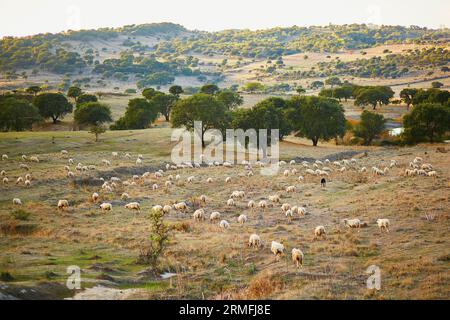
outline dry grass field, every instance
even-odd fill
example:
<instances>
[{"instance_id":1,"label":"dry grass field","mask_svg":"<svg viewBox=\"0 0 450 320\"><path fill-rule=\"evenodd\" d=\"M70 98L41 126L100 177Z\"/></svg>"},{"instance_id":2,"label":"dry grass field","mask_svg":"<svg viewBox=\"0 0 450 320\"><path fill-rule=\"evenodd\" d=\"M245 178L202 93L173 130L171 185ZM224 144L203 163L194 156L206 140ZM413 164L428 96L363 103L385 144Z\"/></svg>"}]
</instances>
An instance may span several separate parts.
<instances>
[{"instance_id":1,"label":"dry grass field","mask_svg":"<svg viewBox=\"0 0 450 320\"><path fill-rule=\"evenodd\" d=\"M255 166L253 177L247 177L244 166L168 170L160 179L152 178L154 172L170 161L171 144L169 128L155 128L141 131L106 132L96 144L87 132L58 131L54 132L0 133L0 154L8 154L9 160L0 161L0 170L5 170L10 182L0 187L0 295L23 298L90 298L139 299L266 299L448 299L450 290L450 251L449 241L450 219L450 153L436 153L437 144L404 148L334 146L331 142L313 148L294 138L282 143L280 148L281 158L285 160L298 159L295 165L284 165L276 176L263 176ZM215 223L193 221L193 206L185 213L172 211L165 216L166 223L173 227L169 246L162 259L158 273L176 273L171 279L163 279L147 266L138 262L140 251L147 246L149 235L149 213L153 206L185 201L192 203L202 194L207 195L207 203L202 205L208 217L212 211L218 211L231 225L225 232ZM306 175L301 160L329 159L333 160L356 158L356 163L341 174L333 164L326 188L321 188L319 177ZM246 208L249 200L259 201L275 194L281 195L281 202L308 208L305 216L296 215L290 223L276 203L266 210ZM431 163L438 174L437 178L420 176L406 177L402 173L416 156L422 157L424 163ZM140 179L135 187L120 185L110 193L102 191L98 178L118 177L123 181L131 181L133 174L140 175L147 171L153 173L148 179ZM69 161L59 153L65 148L76 164L95 165L97 169L82 173L76 172L75 179L67 179L64 167ZM78 265L82 271L82 290L75 292L65 288L67 266ZM366 289L366 270L372 264L381 269L381 290L375 291ZM305 256L303 267L298 270L291 260L290 252L293 247L301 249ZM283 243L287 250L278 262L270 250L270 243L274 240ZM359 230L347 229L341 221L346 218L358 218L368 226ZM370 169L374 166L381 168L388 166L392 158L400 163L383 176L373 176ZM247 248L248 237L257 232L265 245L259 249ZM230 207L225 204L234 190L245 190L245 198ZM390 233L380 232L376 223L377 218L388 218L391 222ZM16 179L30 172L33 178L30 188L15 183ZM132 213L123 206L132 200L141 203L141 213ZM327 231L326 239L314 239L314 227L324 225ZM68 199L70 209L61 212L55 208L59 199ZM21 154L38 156L41 161L36 163L21 160ZM111 202L112 212L102 213L98 204L103 202ZM170 175L182 177L169 188L163 185ZM240 225L236 218L243 213L249 217L247 223ZM295 168L300 172L285 177L282 171ZM99 203L91 203L92 192L100 193ZM135 164L138 153L143 155L144 162L141 167ZM12 198L21 198L23 206L13 206ZM119 198L124 191L132 198L125 202ZM286 193L285 188L291 185L297 186L294 193ZM19 163L28 163L30 171L19 169ZM102 166L102 159L111 160L111 167ZM369 169L367 173L357 172L363 165ZM188 176L196 176L193 183L186 182ZM120 152L118 158L112 159L112 151ZM132 153L131 160L124 157L126 152ZM298 175L304 175L305 181L299 182ZM227 176L232 178L230 183L223 182ZM12 213L19 209L29 214ZM161 187L152 191L155 182ZM210 176L213 183L205 183Z\"/></svg>"}]
</instances>

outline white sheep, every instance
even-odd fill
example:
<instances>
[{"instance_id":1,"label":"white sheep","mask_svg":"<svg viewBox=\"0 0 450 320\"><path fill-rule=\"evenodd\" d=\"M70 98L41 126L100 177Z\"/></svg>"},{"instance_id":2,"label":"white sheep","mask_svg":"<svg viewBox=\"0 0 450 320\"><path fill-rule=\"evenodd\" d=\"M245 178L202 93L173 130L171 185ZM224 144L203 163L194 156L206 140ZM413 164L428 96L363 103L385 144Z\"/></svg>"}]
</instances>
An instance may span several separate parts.
<instances>
[{"instance_id":1,"label":"white sheep","mask_svg":"<svg viewBox=\"0 0 450 320\"><path fill-rule=\"evenodd\" d=\"M326 232L325 227L321 225L322 226L317 226L314 231L315 238L321 237L325 237L326 236Z\"/></svg>"},{"instance_id":2,"label":"white sheep","mask_svg":"<svg viewBox=\"0 0 450 320\"><path fill-rule=\"evenodd\" d=\"M254 247L259 248L262 244L262 242L260 238L257 234L253 234L249 236L248 246L250 247Z\"/></svg>"},{"instance_id":3,"label":"white sheep","mask_svg":"<svg viewBox=\"0 0 450 320\"><path fill-rule=\"evenodd\" d=\"M296 187L294 186L290 186L286 187L286 192L289 193L294 193L296 191Z\"/></svg>"},{"instance_id":4,"label":"white sheep","mask_svg":"<svg viewBox=\"0 0 450 320\"><path fill-rule=\"evenodd\" d=\"M298 207L297 209L297 213L302 216L305 216L307 213L307 209L304 207Z\"/></svg>"},{"instance_id":5,"label":"white sheep","mask_svg":"<svg viewBox=\"0 0 450 320\"><path fill-rule=\"evenodd\" d=\"M0 172L0 176L6 176L6 172L7 171L3 170Z\"/></svg>"},{"instance_id":6,"label":"white sheep","mask_svg":"<svg viewBox=\"0 0 450 320\"><path fill-rule=\"evenodd\" d=\"M226 183L230 183L231 181L231 177L226 177L225 182Z\"/></svg>"},{"instance_id":7,"label":"white sheep","mask_svg":"<svg viewBox=\"0 0 450 320\"><path fill-rule=\"evenodd\" d=\"M206 204L207 200L207 199L206 195L200 195L199 199L201 202Z\"/></svg>"},{"instance_id":8,"label":"white sheep","mask_svg":"<svg viewBox=\"0 0 450 320\"><path fill-rule=\"evenodd\" d=\"M389 233L390 221L389 219L377 219L377 224L381 231L383 231L383 230Z\"/></svg>"},{"instance_id":9,"label":"white sheep","mask_svg":"<svg viewBox=\"0 0 450 320\"><path fill-rule=\"evenodd\" d=\"M213 179L211 178L209 178L205 181L208 183L212 183L213 181Z\"/></svg>"},{"instance_id":10,"label":"white sheep","mask_svg":"<svg viewBox=\"0 0 450 320\"><path fill-rule=\"evenodd\" d=\"M264 210L265 212L265 210L268 206L268 205L267 201L263 200L262 200L258 203L258 207L262 208Z\"/></svg>"},{"instance_id":11,"label":"white sheep","mask_svg":"<svg viewBox=\"0 0 450 320\"><path fill-rule=\"evenodd\" d=\"M152 210L155 211L162 211L163 210L163 206L159 205L156 205L152 207Z\"/></svg>"},{"instance_id":12,"label":"white sheep","mask_svg":"<svg viewBox=\"0 0 450 320\"><path fill-rule=\"evenodd\" d=\"M125 207L126 209L133 210L140 212L140 204L137 202L132 202L125 205Z\"/></svg>"},{"instance_id":13,"label":"white sheep","mask_svg":"<svg viewBox=\"0 0 450 320\"><path fill-rule=\"evenodd\" d=\"M187 211L187 207L188 208L186 203L185 202L182 202L174 204L174 208L175 210L183 212Z\"/></svg>"},{"instance_id":14,"label":"white sheep","mask_svg":"<svg viewBox=\"0 0 450 320\"><path fill-rule=\"evenodd\" d=\"M204 216L205 212L204 209L198 209L193 213L193 217L195 221L200 221L204 220Z\"/></svg>"},{"instance_id":15,"label":"white sheep","mask_svg":"<svg viewBox=\"0 0 450 320\"><path fill-rule=\"evenodd\" d=\"M164 205L163 209L162 209L165 214L169 214L171 212L172 208L172 206L170 205Z\"/></svg>"},{"instance_id":16,"label":"white sheep","mask_svg":"<svg viewBox=\"0 0 450 320\"><path fill-rule=\"evenodd\" d=\"M99 194L95 192L94 192L91 197L92 201L92 202L96 203L99 198Z\"/></svg>"},{"instance_id":17,"label":"white sheep","mask_svg":"<svg viewBox=\"0 0 450 320\"><path fill-rule=\"evenodd\" d=\"M289 209L285 211L285 214L288 219L289 222L291 222L293 215L293 211L290 209Z\"/></svg>"},{"instance_id":18,"label":"white sheep","mask_svg":"<svg viewBox=\"0 0 450 320\"><path fill-rule=\"evenodd\" d=\"M251 200L250 200L247 205L247 207L251 209L255 208L256 205L255 201Z\"/></svg>"},{"instance_id":19,"label":"white sheep","mask_svg":"<svg viewBox=\"0 0 450 320\"><path fill-rule=\"evenodd\" d=\"M428 177L437 177L437 172L435 171L429 171L427 174Z\"/></svg>"},{"instance_id":20,"label":"white sheep","mask_svg":"<svg viewBox=\"0 0 450 320\"><path fill-rule=\"evenodd\" d=\"M360 228L361 226L361 221L358 219L344 219L343 221L345 226L349 228Z\"/></svg>"},{"instance_id":21,"label":"white sheep","mask_svg":"<svg viewBox=\"0 0 450 320\"><path fill-rule=\"evenodd\" d=\"M160 188L159 187L158 184L153 184L152 186L152 190L156 190Z\"/></svg>"},{"instance_id":22,"label":"white sheep","mask_svg":"<svg viewBox=\"0 0 450 320\"><path fill-rule=\"evenodd\" d=\"M168 188L169 188L173 185L171 181L170 180L165 182L165 187Z\"/></svg>"},{"instance_id":23,"label":"white sheep","mask_svg":"<svg viewBox=\"0 0 450 320\"><path fill-rule=\"evenodd\" d=\"M304 177L303 176L299 176L298 179L299 182L303 182L304 181Z\"/></svg>"},{"instance_id":24,"label":"white sheep","mask_svg":"<svg viewBox=\"0 0 450 320\"><path fill-rule=\"evenodd\" d=\"M216 211L211 213L209 218L211 222L217 221L219 220L221 216L219 212Z\"/></svg>"},{"instance_id":25,"label":"white sheep","mask_svg":"<svg viewBox=\"0 0 450 320\"><path fill-rule=\"evenodd\" d=\"M102 203L100 206L100 207L103 212L107 211L111 211L112 209L112 204L110 203Z\"/></svg>"},{"instance_id":26,"label":"white sheep","mask_svg":"<svg viewBox=\"0 0 450 320\"><path fill-rule=\"evenodd\" d=\"M9 158L7 154L3 154L2 157L2 161L8 160Z\"/></svg>"},{"instance_id":27,"label":"white sheep","mask_svg":"<svg viewBox=\"0 0 450 320\"><path fill-rule=\"evenodd\" d=\"M292 259L294 263L295 263L297 268L299 268L303 266L303 262L304 256L303 252L299 249L295 248L293 248L291 252Z\"/></svg>"},{"instance_id":28,"label":"white sheep","mask_svg":"<svg viewBox=\"0 0 450 320\"><path fill-rule=\"evenodd\" d=\"M27 160L27 156L26 155L22 155L21 157L23 161L26 161Z\"/></svg>"},{"instance_id":29,"label":"white sheep","mask_svg":"<svg viewBox=\"0 0 450 320\"><path fill-rule=\"evenodd\" d=\"M224 230L228 229L230 226L230 224L225 220L221 220L219 224L219 227Z\"/></svg>"},{"instance_id":30,"label":"white sheep","mask_svg":"<svg viewBox=\"0 0 450 320\"><path fill-rule=\"evenodd\" d=\"M18 177L16 181L16 184L23 183L23 181L24 181L22 177Z\"/></svg>"},{"instance_id":31,"label":"white sheep","mask_svg":"<svg viewBox=\"0 0 450 320\"><path fill-rule=\"evenodd\" d=\"M33 162L39 163L40 161L38 157L36 156L32 156L31 158L30 156L30 161Z\"/></svg>"},{"instance_id":32,"label":"white sheep","mask_svg":"<svg viewBox=\"0 0 450 320\"><path fill-rule=\"evenodd\" d=\"M271 244L271 252L276 256L277 260L283 253L284 255L284 245L278 242L274 241L272 241Z\"/></svg>"},{"instance_id":33,"label":"white sheep","mask_svg":"<svg viewBox=\"0 0 450 320\"><path fill-rule=\"evenodd\" d=\"M227 202L227 206L235 206L235 202L234 199L228 199Z\"/></svg>"},{"instance_id":34,"label":"white sheep","mask_svg":"<svg viewBox=\"0 0 450 320\"><path fill-rule=\"evenodd\" d=\"M13 201L13 205L22 205L22 203L21 199L18 198L14 198Z\"/></svg>"},{"instance_id":35,"label":"white sheep","mask_svg":"<svg viewBox=\"0 0 450 320\"><path fill-rule=\"evenodd\" d=\"M247 216L245 214L241 214L238 218L238 220L237 218L238 223L243 224L247 222Z\"/></svg>"},{"instance_id":36,"label":"white sheep","mask_svg":"<svg viewBox=\"0 0 450 320\"><path fill-rule=\"evenodd\" d=\"M26 179L24 183L25 187L30 187L31 185L31 181L27 179Z\"/></svg>"},{"instance_id":37,"label":"white sheep","mask_svg":"<svg viewBox=\"0 0 450 320\"><path fill-rule=\"evenodd\" d=\"M285 170L283 173L284 176L287 177L289 176L290 172L289 170Z\"/></svg>"},{"instance_id":38,"label":"white sheep","mask_svg":"<svg viewBox=\"0 0 450 320\"><path fill-rule=\"evenodd\" d=\"M4 177L2 181L4 185L7 185L9 183L9 179L6 177Z\"/></svg>"},{"instance_id":39,"label":"white sheep","mask_svg":"<svg viewBox=\"0 0 450 320\"><path fill-rule=\"evenodd\" d=\"M111 162L105 159L103 159L102 162L103 165L106 166L111 166Z\"/></svg>"},{"instance_id":40,"label":"white sheep","mask_svg":"<svg viewBox=\"0 0 450 320\"><path fill-rule=\"evenodd\" d=\"M269 201L276 203L279 203L280 201L280 196L278 195L272 195L268 196Z\"/></svg>"},{"instance_id":41,"label":"white sheep","mask_svg":"<svg viewBox=\"0 0 450 320\"><path fill-rule=\"evenodd\" d=\"M187 183L193 183L193 182L195 178L194 176L191 176L187 178Z\"/></svg>"},{"instance_id":42,"label":"white sheep","mask_svg":"<svg viewBox=\"0 0 450 320\"><path fill-rule=\"evenodd\" d=\"M281 207L281 209L283 212L287 212L286 211L291 209L291 205L287 203L283 203Z\"/></svg>"},{"instance_id":43,"label":"white sheep","mask_svg":"<svg viewBox=\"0 0 450 320\"><path fill-rule=\"evenodd\" d=\"M121 200L128 200L130 197L128 193L122 193L121 196Z\"/></svg>"},{"instance_id":44,"label":"white sheep","mask_svg":"<svg viewBox=\"0 0 450 320\"><path fill-rule=\"evenodd\" d=\"M65 208L69 208L69 202L67 200L63 199L64 200L59 200L57 206L58 209L60 210L64 210Z\"/></svg>"}]
</instances>

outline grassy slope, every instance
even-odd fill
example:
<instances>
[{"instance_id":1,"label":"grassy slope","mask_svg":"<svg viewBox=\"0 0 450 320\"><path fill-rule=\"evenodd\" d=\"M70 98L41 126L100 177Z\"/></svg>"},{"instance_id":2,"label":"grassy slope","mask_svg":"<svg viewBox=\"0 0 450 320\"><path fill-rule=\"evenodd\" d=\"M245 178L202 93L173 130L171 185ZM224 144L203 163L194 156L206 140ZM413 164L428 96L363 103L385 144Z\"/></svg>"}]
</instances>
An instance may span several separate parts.
<instances>
[{"instance_id":1,"label":"grassy slope","mask_svg":"<svg viewBox=\"0 0 450 320\"><path fill-rule=\"evenodd\" d=\"M101 201L111 201L114 207L113 212L104 215L89 200L91 193L99 190L99 186L77 185L66 179L63 167L68 162L58 154L61 149L69 150L76 163L97 164L97 170L84 174L88 176L120 176L123 180L130 179L132 171L143 171L134 165L136 154L143 154L146 168L151 171L170 158L170 129L162 128L130 132L107 132L99 144L93 144L91 136L84 132L0 133L0 154L8 153L11 160L0 162L0 169L5 170L12 181L26 173L17 169L21 154L38 155L42 161L38 164L30 164L34 180L31 189L12 183L7 187L1 185L0 204L0 219L2 231L0 239L0 271L10 273L14 278L13 285L34 285L40 281L65 283L67 265L79 265L83 271L83 288L97 283L124 288L137 288L130 296L136 298L202 298L267 298L448 298L449 280L449 160L448 154L434 153L435 145L400 149L366 148L351 147L359 151L369 150L369 157L359 159L360 165L384 167L393 158L400 161L400 166L383 178L349 172L342 174L333 173L326 189L320 189L317 179L307 178L304 183L297 183L297 176L264 177L255 169L255 177L245 178L243 168L205 168L198 170L178 170L170 173L182 175L181 181L169 190L163 188L152 192L151 185L155 182L163 186L163 182L151 179L136 187L120 188L112 194L101 193ZM136 264L136 258L148 235L147 213L153 205L191 199L205 193L210 198L205 207L207 213L217 209L231 224L230 230L222 233L214 223L193 223L191 216L172 212L167 218L168 223L178 226L161 267L179 273L171 289L168 280L158 281L138 275L146 266ZM250 199L258 200L275 193L282 195L282 202L307 206L310 214L288 223L277 205L266 212L248 210L245 203ZM326 144L317 148L286 142L281 147L282 157L288 159L298 156L321 158L350 148ZM288 250L297 246L305 252L305 267L299 273L287 257L277 263L269 251L271 240L283 241ZM414 156L420 156L434 165L439 174L437 179L419 177L405 178L399 174ZM382 274L382 290L378 293L369 292L365 287L365 269L372 264L380 266ZM134 215L124 209L119 195L126 190L134 200L140 201L143 209L141 215ZM10 214L14 209L11 203L12 197L20 197L24 203L23 208L32 213L28 221L14 220ZM346 217L357 217L370 224L360 232L345 230L339 222ZM244 245L252 232L258 233L266 244L263 250L251 250ZM236 208L225 207L225 203L232 191L243 189L247 194L245 201L239 201ZM380 234L374 221L381 217L391 218L392 229L390 234ZM325 225L329 233L326 240L313 240L313 228L320 224ZM60 198L67 198L71 204L69 212L59 213L54 207ZM112 162L112 169L100 166L101 159L111 159L111 151L119 151L123 155ZM237 224L235 218L243 212L249 215L249 221L244 227ZM297 193L288 196L283 189L289 185L297 185ZM186 177L196 175L196 183L185 185ZM234 178L231 184L222 183L227 175ZM132 152L133 159L124 159L123 152ZM213 177L214 182L205 187L206 177ZM104 280L105 275L111 276L115 284ZM434 220L426 221L425 214L434 215ZM131 168L126 175L123 167Z\"/></svg>"}]
</instances>

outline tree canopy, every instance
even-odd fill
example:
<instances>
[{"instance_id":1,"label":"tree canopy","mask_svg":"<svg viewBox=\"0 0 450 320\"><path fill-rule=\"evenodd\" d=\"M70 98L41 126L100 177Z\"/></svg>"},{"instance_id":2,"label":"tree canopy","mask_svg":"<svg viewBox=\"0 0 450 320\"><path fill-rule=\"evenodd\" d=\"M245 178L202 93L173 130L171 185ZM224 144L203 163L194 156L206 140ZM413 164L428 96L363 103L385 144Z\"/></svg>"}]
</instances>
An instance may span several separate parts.
<instances>
[{"instance_id":1,"label":"tree canopy","mask_svg":"<svg viewBox=\"0 0 450 320\"><path fill-rule=\"evenodd\" d=\"M62 118L67 114L72 112L73 108L72 104L70 104L65 96L59 93L43 93L38 95L33 99L33 103L38 109L41 116L45 119L52 118L54 124L55 123Z\"/></svg>"}]
</instances>

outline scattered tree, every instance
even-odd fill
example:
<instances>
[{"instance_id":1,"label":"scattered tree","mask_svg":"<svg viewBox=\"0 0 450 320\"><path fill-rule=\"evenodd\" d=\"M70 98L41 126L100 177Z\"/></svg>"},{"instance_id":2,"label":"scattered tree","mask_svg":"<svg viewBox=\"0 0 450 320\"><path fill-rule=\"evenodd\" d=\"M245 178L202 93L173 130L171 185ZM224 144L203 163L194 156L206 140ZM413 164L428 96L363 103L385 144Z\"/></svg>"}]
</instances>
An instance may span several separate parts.
<instances>
[{"instance_id":1,"label":"scattered tree","mask_svg":"<svg viewBox=\"0 0 450 320\"><path fill-rule=\"evenodd\" d=\"M365 145L370 145L374 138L381 134L385 129L385 125L386 121L383 115L378 114L364 110L361 115L361 119L360 123L353 128L353 133L354 131L355 136L359 137L363 139Z\"/></svg>"},{"instance_id":2,"label":"scattered tree","mask_svg":"<svg viewBox=\"0 0 450 320\"><path fill-rule=\"evenodd\" d=\"M45 119L52 118L54 124L56 124L58 120L63 118L67 114L72 112L73 108L72 104L70 104L65 96L59 93L43 93L36 96L33 100L34 106L38 108L40 115Z\"/></svg>"},{"instance_id":3,"label":"scattered tree","mask_svg":"<svg viewBox=\"0 0 450 320\"><path fill-rule=\"evenodd\" d=\"M104 124L112 121L110 106L97 102L88 102L80 105L76 108L74 115L74 119L77 124L81 126L90 126L90 133L95 134L95 140L97 143L99 135L105 132Z\"/></svg>"}]
</instances>

